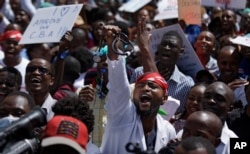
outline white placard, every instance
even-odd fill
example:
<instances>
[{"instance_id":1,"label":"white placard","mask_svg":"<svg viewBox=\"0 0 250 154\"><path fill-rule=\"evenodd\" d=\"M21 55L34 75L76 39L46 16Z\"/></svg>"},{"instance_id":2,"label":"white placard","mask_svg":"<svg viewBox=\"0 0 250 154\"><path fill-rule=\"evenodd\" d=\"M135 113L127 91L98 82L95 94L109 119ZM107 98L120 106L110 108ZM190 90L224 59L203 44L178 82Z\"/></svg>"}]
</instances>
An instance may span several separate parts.
<instances>
[{"instance_id":1,"label":"white placard","mask_svg":"<svg viewBox=\"0 0 250 154\"><path fill-rule=\"evenodd\" d=\"M130 13L134 13L143 7L150 2L152 1L150 0L131 0L129 1L121 6L121 7L118 8L119 11L122 11Z\"/></svg>"},{"instance_id":2,"label":"white placard","mask_svg":"<svg viewBox=\"0 0 250 154\"><path fill-rule=\"evenodd\" d=\"M19 43L20 44L29 44L38 43L59 42L61 38L65 33L66 31L71 30L78 15L82 8L83 4L77 4L73 5L67 5L52 7L38 9L37 12L32 19L30 23L26 29Z\"/></svg>"},{"instance_id":3,"label":"white placard","mask_svg":"<svg viewBox=\"0 0 250 154\"><path fill-rule=\"evenodd\" d=\"M230 40L232 43L245 46L250 47L250 37L242 36L238 36L235 38L230 38Z\"/></svg>"},{"instance_id":4,"label":"white placard","mask_svg":"<svg viewBox=\"0 0 250 154\"><path fill-rule=\"evenodd\" d=\"M197 72L203 69L205 69L204 68L201 63L192 46L188 40L187 39L183 31L179 25L180 24L175 24L173 25L172 25L154 30L150 33L152 33L150 46L152 53L152 55L155 55L156 50L157 52L157 47L161 41L163 35L167 32L173 30L180 34L181 38L182 37L184 48L184 52L179 58L177 62L177 65L182 72L194 78Z\"/></svg>"},{"instance_id":5,"label":"white placard","mask_svg":"<svg viewBox=\"0 0 250 154\"><path fill-rule=\"evenodd\" d=\"M228 9L229 8L242 9L246 7L246 0L202 0L201 3L202 5L207 6L218 6L224 8L225 8L226 4Z\"/></svg>"},{"instance_id":6,"label":"white placard","mask_svg":"<svg viewBox=\"0 0 250 154\"><path fill-rule=\"evenodd\" d=\"M155 15L154 19L155 21L159 20L168 19L178 18L178 5L177 0L159 0L158 4L157 2L158 10L159 13Z\"/></svg>"}]
</instances>

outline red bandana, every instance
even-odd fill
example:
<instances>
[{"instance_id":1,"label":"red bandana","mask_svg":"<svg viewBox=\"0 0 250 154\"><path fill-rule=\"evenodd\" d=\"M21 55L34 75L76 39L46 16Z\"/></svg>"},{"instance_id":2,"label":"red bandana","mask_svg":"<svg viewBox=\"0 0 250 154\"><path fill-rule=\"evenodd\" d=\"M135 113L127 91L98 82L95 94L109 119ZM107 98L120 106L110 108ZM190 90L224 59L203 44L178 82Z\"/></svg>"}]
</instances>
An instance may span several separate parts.
<instances>
[{"instance_id":1,"label":"red bandana","mask_svg":"<svg viewBox=\"0 0 250 154\"><path fill-rule=\"evenodd\" d=\"M10 30L5 32L4 32L1 37L0 40L0 42L5 41L7 39L14 39L19 42L22 36L22 33L20 31L16 30Z\"/></svg>"},{"instance_id":2,"label":"red bandana","mask_svg":"<svg viewBox=\"0 0 250 154\"><path fill-rule=\"evenodd\" d=\"M149 72L147 73L146 73L142 75L136 80L136 84L142 81L152 81L159 85L164 91L166 94L168 87L168 85L164 78L158 73L156 72Z\"/></svg>"}]
</instances>

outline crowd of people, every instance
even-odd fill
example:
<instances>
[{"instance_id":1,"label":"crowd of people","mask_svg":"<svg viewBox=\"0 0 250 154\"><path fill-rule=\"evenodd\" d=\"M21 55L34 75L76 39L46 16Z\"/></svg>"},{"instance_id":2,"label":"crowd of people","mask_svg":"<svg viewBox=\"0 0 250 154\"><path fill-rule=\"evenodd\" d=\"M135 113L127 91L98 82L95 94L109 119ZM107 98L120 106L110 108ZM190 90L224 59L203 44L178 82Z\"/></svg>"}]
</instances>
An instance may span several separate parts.
<instances>
[{"instance_id":1,"label":"crowd of people","mask_svg":"<svg viewBox=\"0 0 250 154\"><path fill-rule=\"evenodd\" d=\"M185 20L176 18L159 20L153 20L158 11L157 4L158 0L151 1L132 13L121 11L117 9L131 0L108 1L80 0L2 0L0 4L0 136L0 153L4 153L14 147L30 142L26 152L38 154L62 153L73 154L124 154L131 153L140 154L144 153L159 154L186 154L190 152L209 154L230 154L230 138L249 138L250 120L250 46L244 46L231 41L238 36L249 37L250 29L250 1L246 3L246 7L241 9L201 6L201 25L186 24ZM84 4L72 28L61 37L60 42L54 43L19 44L27 27L38 9L80 3ZM197 71L195 76L185 73L178 65L178 60L185 53L184 38L189 41L203 68ZM154 56L150 45L153 31L178 23L182 29L184 36L175 30L165 31L158 43L157 49ZM178 107L168 105L174 102ZM168 114L169 110L175 114ZM47 122L42 127L43 121ZM24 129L29 135L24 134Z\"/></svg>"}]
</instances>

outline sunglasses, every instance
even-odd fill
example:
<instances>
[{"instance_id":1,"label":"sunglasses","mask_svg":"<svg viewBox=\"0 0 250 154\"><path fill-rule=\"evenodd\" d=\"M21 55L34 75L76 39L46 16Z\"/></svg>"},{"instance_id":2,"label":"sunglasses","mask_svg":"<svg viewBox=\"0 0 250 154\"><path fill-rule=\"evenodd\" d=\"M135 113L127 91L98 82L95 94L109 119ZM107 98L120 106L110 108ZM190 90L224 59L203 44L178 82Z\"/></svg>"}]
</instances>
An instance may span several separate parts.
<instances>
[{"instance_id":1,"label":"sunglasses","mask_svg":"<svg viewBox=\"0 0 250 154\"><path fill-rule=\"evenodd\" d=\"M45 74L48 75L52 73L46 68L40 67L27 67L26 69L26 73L32 73L37 70L39 70L37 71L41 74Z\"/></svg>"}]
</instances>

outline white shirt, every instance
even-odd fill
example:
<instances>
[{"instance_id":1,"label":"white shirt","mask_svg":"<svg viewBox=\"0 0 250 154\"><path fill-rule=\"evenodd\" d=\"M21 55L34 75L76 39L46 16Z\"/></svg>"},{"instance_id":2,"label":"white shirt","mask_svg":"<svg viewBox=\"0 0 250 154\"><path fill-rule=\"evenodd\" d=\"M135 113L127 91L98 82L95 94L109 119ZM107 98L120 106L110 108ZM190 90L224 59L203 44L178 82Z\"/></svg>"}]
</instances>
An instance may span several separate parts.
<instances>
[{"instance_id":1,"label":"white shirt","mask_svg":"<svg viewBox=\"0 0 250 154\"><path fill-rule=\"evenodd\" d=\"M84 77L85 79L86 72L82 73L81 73L79 77L79 78L74 81L74 87L76 88L80 88L84 86Z\"/></svg>"},{"instance_id":2,"label":"white shirt","mask_svg":"<svg viewBox=\"0 0 250 154\"><path fill-rule=\"evenodd\" d=\"M219 69L217 64L217 60L215 59L211 56L210 56L209 60L205 67L206 67L207 71L208 69L210 73L214 73L218 71Z\"/></svg>"},{"instance_id":3,"label":"white shirt","mask_svg":"<svg viewBox=\"0 0 250 154\"><path fill-rule=\"evenodd\" d=\"M58 100L53 99L51 95L49 94L45 101L44 102L41 107L42 108L46 109L47 113L47 121L49 121L54 115L54 111L53 113L52 108L57 101Z\"/></svg>"},{"instance_id":4,"label":"white shirt","mask_svg":"<svg viewBox=\"0 0 250 154\"><path fill-rule=\"evenodd\" d=\"M230 154L230 138L238 138L238 137L233 131L229 129L226 123L227 122L225 122L223 127L220 139L221 139L221 143L216 147L216 153L219 154Z\"/></svg>"},{"instance_id":5,"label":"white shirt","mask_svg":"<svg viewBox=\"0 0 250 154\"><path fill-rule=\"evenodd\" d=\"M126 144L130 142L133 143L138 143L142 150L147 150L146 142L143 129L142 123L139 115L137 114L135 105L130 98L130 88L129 83L127 77L125 65L125 58L120 56L117 61L110 61L108 58L108 64L109 82L108 86L109 88L109 92L107 97L107 101L105 105L105 108L107 112L107 123L103 137L102 144L100 149L103 154L126 154L128 153L125 148ZM168 141L176 137L176 133L174 128L169 122L165 120L158 114L156 117L157 122L156 131L156 139L154 149L155 152L157 152L164 146L168 143Z\"/></svg>"},{"instance_id":6,"label":"white shirt","mask_svg":"<svg viewBox=\"0 0 250 154\"><path fill-rule=\"evenodd\" d=\"M234 95L235 101L234 99L235 103L237 101L241 101L243 106L243 109L248 103L246 99L245 90L245 86L243 85L239 87L235 89L234 89L233 93L234 91Z\"/></svg>"}]
</instances>

